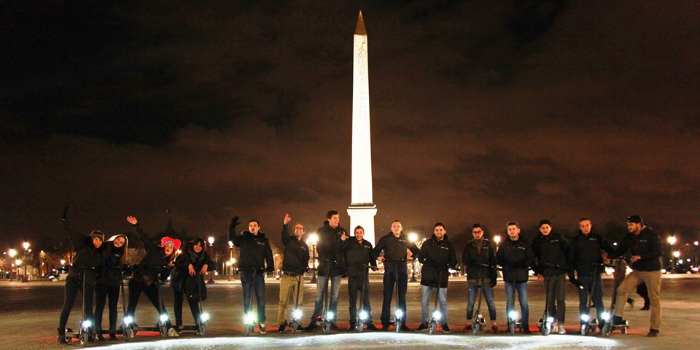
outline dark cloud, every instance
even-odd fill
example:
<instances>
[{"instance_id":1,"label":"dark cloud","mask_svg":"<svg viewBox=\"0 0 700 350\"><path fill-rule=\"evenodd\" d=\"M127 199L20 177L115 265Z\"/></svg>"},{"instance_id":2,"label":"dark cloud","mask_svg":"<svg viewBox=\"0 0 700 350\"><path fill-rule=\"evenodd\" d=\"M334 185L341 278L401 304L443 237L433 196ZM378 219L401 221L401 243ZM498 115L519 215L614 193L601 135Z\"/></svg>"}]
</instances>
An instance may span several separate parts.
<instances>
[{"instance_id":1,"label":"dark cloud","mask_svg":"<svg viewBox=\"0 0 700 350\"><path fill-rule=\"evenodd\" d=\"M545 215L564 228L584 214L601 223L622 219L631 212L638 212L662 228L678 228L690 233L698 224L699 125L700 51L688 43L700 41L695 2L657 3L586 1L433 1L344 2L216 1L183 2L161 1L73 1L13 2L0 13L0 38L9 49L0 59L0 126L1 233L9 237L54 235L57 217L66 202L73 203L80 225L122 231L125 213L139 213L154 231L165 225L169 208L178 229L224 234L229 216L258 217L273 234L284 210L314 229L328 208L344 209L349 202L352 71L352 36L358 7L364 10L369 42L375 200L379 207L377 222L380 233L394 217L403 219L407 228L429 230L434 221L447 221L451 234L461 235L465 226L478 221L498 231L509 218L531 224Z\"/></svg>"}]
</instances>

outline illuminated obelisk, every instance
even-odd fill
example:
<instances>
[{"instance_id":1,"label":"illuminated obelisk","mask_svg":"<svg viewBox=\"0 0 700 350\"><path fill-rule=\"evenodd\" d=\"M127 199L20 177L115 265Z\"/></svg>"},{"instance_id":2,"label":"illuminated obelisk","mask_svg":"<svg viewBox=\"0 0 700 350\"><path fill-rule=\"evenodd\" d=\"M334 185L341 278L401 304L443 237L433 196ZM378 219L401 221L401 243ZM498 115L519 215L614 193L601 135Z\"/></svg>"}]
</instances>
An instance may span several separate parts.
<instances>
[{"instance_id":1,"label":"illuminated obelisk","mask_svg":"<svg viewBox=\"0 0 700 350\"><path fill-rule=\"evenodd\" d=\"M370 127L369 92L368 70L367 35L361 10L357 18L354 39L353 86L352 127L351 204L347 210L351 222L349 229L352 230L359 225L363 227L365 232L364 238L374 244L375 240L374 217L377 212L377 208L373 201L372 186L371 142Z\"/></svg>"}]
</instances>

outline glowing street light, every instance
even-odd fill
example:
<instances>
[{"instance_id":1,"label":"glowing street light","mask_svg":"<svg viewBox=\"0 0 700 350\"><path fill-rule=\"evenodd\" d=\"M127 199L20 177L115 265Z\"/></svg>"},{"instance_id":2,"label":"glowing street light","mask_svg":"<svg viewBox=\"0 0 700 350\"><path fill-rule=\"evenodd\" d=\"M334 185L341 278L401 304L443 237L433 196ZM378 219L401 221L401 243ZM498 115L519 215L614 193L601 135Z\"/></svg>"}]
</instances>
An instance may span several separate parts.
<instances>
[{"instance_id":1,"label":"glowing street light","mask_svg":"<svg viewBox=\"0 0 700 350\"><path fill-rule=\"evenodd\" d=\"M694 246L698 247L696 246L699 246L699 241L695 240L697 241L694 241L693 245L694 243Z\"/></svg>"},{"instance_id":2,"label":"glowing street light","mask_svg":"<svg viewBox=\"0 0 700 350\"><path fill-rule=\"evenodd\" d=\"M23 261L22 259L16 259L15 261L15 265L18 267L22 265Z\"/></svg>"},{"instance_id":3,"label":"glowing street light","mask_svg":"<svg viewBox=\"0 0 700 350\"><path fill-rule=\"evenodd\" d=\"M494 243L498 245L500 244L501 240L502 239L500 235L494 235L493 238Z\"/></svg>"},{"instance_id":4,"label":"glowing street light","mask_svg":"<svg viewBox=\"0 0 700 350\"><path fill-rule=\"evenodd\" d=\"M24 241L22 244L22 246L25 251L29 250L30 246L31 246L29 242L28 241Z\"/></svg>"},{"instance_id":5,"label":"glowing street light","mask_svg":"<svg viewBox=\"0 0 700 350\"><path fill-rule=\"evenodd\" d=\"M677 242L677 237L675 235L671 235L667 237L667 243L672 246L676 244Z\"/></svg>"},{"instance_id":6,"label":"glowing street light","mask_svg":"<svg viewBox=\"0 0 700 350\"><path fill-rule=\"evenodd\" d=\"M66 264L66 260L64 259L60 259L60 263L62 266Z\"/></svg>"},{"instance_id":7,"label":"glowing street light","mask_svg":"<svg viewBox=\"0 0 700 350\"><path fill-rule=\"evenodd\" d=\"M682 253L678 250L676 250L672 252L673 257L677 259L680 258L681 254Z\"/></svg>"},{"instance_id":8,"label":"glowing street light","mask_svg":"<svg viewBox=\"0 0 700 350\"><path fill-rule=\"evenodd\" d=\"M209 243L211 253L211 257L214 258L214 252L213 245L215 241L215 237L212 235L211 235L207 238L207 242ZM213 278L213 273L209 272L209 279L207 282L207 284L214 284L215 282Z\"/></svg>"},{"instance_id":9,"label":"glowing street light","mask_svg":"<svg viewBox=\"0 0 700 350\"><path fill-rule=\"evenodd\" d=\"M215 241L215 237L213 236L209 236L207 240L210 246L214 246L213 245Z\"/></svg>"},{"instance_id":10,"label":"glowing street light","mask_svg":"<svg viewBox=\"0 0 700 350\"><path fill-rule=\"evenodd\" d=\"M313 272L312 277L310 282L312 283L316 283L317 279L317 275L316 254L316 246L319 240L319 237L317 233L314 232L309 234L306 240L307 245L311 245L312 246L312 250L311 251L312 255L311 259L313 267Z\"/></svg>"},{"instance_id":11,"label":"glowing street light","mask_svg":"<svg viewBox=\"0 0 700 350\"><path fill-rule=\"evenodd\" d=\"M232 241L228 241L228 245L230 249L233 249L234 243Z\"/></svg>"},{"instance_id":12,"label":"glowing street light","mask_svg":"<svg viewBox=\"0 0 700 350\"><path fill-rule=\"evenodd\" d=\"M10 248L12 249L9 249L7 253L10 258L14 258L16 257L18 253L16 249Z\"/></svg>"},{"instance_id":13,"label":"glowing street light","mask_svg":"<svg viewBox=\"0 0 700 350\"><path fill-rule=\"evenodd\" d=\"M412 232L408 234L408 238L409 242L414 243L416 243L418 240L418 234L414 232Z\"/></svg>"},{"instance_id":14,"label":"glowing street light","mask_svg":"<svg viewBox=\"0 0 700 350\"><path fill-rule=\"evenodd\" d=\"M416 275L415 277L416 263L415 265L416 260L415 257L412 257L411 264L411 276L409 282L417 282ZM415 245L419 238L418 234L414 232L410 232L408 235L408 241Z\"/></svg>"}]
</instances>

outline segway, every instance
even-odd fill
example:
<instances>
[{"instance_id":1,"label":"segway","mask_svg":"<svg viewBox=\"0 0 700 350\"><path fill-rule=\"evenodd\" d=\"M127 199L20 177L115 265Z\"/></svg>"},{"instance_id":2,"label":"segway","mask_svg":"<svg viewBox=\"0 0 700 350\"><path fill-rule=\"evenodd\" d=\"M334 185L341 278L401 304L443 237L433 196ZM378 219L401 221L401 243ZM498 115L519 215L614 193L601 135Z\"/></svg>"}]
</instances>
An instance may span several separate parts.
<instances>
[{"instance_id":1,"label":"segway","mask_svg":"<svg viewBox=\"0 0 700 350\"><path fill-rule=\"evenodd\" d=\"M368 273L365 268L362 285L360 292L361 294L359 299L360 301L360 307L357 313L355 323L355 329L357 332L361 332L364 330L367 320L368 322L369 315L368 311L363 308L366 302L365 293L367 286L368 277Z\"/></svg>"},{"instance_id":2,"label":"segway","mask_svg":"<svg viewBox=\"0 0 700 350\"><path fill-rule=\"evenodd\" d=\"M550 286L552 282L552 279L545 278L544 282L545 292L545 306L542 318L539 319L538 323L541 335L547 336L551 333L554 321L554 317L549 316L549 307L550 301L552 297L550 294Z\"/></svg>"},{"instance_id":3,"label":"segway","mask_svg":"<svg viewBox=\"0 0 700 350\"><path fill-rule=\"evenodd\" d=\"M479 334L481 330L485 324L485 319L483 315L480 310L482 302L483 286L484 281L483 277L478 278L477 293L477 306L475 312L476 315L472 321L472 334L475 335ZM482 267L490 267L487 265L482 265Z\"/></svg>"},{"instance_id":4,"label":"segway","mask_svg":"<svg viewBox=\"0 0 700 350\"><path fill-rule=\"evenodd\" d=\"M302 274L296 276L297 281L296 290L295 303L294 308L292 311L292 322L291 324L292 332L295 333L301 328L301 323L303 312L300 307L299 302L302 291L301 292L302 285L302 281L304 277L302 272Z\"/></svg>"},{"instance_id":5,"label":"segway","mask_svg":"<svg viewBox=\"0 0 700 350\"><path fill-rule=\"evenodd\" d=\"M331 297L329 291L332 285L331 271L332 269L330 263L329 263L327 279L324 288L324 295L322 312L321 323L322 333L326 334L330 333L336 314L330 309L330 305Z\"/></svg>"},{"instance_id":6,"label":"segway","mask_svg":"<svg viewBox=\"0 0 700 350\"><path fill-rule=\"evenodd\" d=\"M624 324L614 325L612 316L616 301L617 289L624 279L624 274L626 269L625 260L620 258L621 259L613 259L612 265L615 269L614 281L613 286L613 291L610 308L601 314L601 318L604 323L600 334L604 337L608 337L617 330L622 334L627 334L628 328L629 326L627 320ZM618 278L618 274L622 274L621 278Z\"/></svg>"},{"instance_id":7,"label":"segway","mask_svg":"<svg viewBox=\"0 0 700 350\"><path fill-rule=\"evenodd\" d=\"M79 324L79 329L78 338L81 346L85 346L95 341L96 333L95 335L94 322L88 315L92 313L92 309L88 314L88 310L86 310L86 304L87 298L93 298L92 294L88 296L86 292L86 288L87 284L85 271L82 271L82 297L83 295L82 319Z\"/></svg>"},{"instance_id":8,"label":"segway","mask_svg":"<svg viewBox=\"0 0 700 350\"><path fill-rule=\"evenodd\" d=\"M431 335L436 333L438 327L442 320L444 316L439 309L438 302L439 297L440 283L442 275L442 269L440 269L438 273L438 286L435 293L434 304L433 312L431 314L431 318L429 323L428 332Z\"/></svg>"},{"instance_id":9,"label":"segway","mask_svg":"<svg viewBox=\"0 0 700 350\"><path fill-rule=\"evenodd\" d=\"M134 338L137 332L137 328L134 322L133 315L127 314L127 307L126 300L127 296L124 290L124 286L123 277L123 271L120 280L120 287L121 299L122 310L123 316L120 328L125 340L128 341Z\"/></svg>"},{"instance_id":10,"label":"segway","mask_svg":"<svg viewBox=\"0 0 700 350\"><path fill-rule=\"evenodd\" d=\"M594 328L599 325L600 322L590 317L590 307L592 299L592 295L598 286L598 283L600 271L600 264L594 263L593 280L590 287L587 292L588 292L586 303L587 312L581 314L580 317L581 326L580 327L580 335L585 336L593 334ZM586 287L578 283L578 287L581 291ZM596 315L598 319L601 319L602 315Z\"/></svg>"}]
</instances>

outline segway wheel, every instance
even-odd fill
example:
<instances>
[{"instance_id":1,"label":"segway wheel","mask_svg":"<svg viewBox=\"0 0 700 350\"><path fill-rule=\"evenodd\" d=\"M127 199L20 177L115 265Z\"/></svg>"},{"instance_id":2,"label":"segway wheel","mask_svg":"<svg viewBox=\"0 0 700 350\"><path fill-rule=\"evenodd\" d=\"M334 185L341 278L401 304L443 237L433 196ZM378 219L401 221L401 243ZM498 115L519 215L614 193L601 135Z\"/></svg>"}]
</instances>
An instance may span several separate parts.
<instances>
[{"instance_id":1,"label":"segway wheel","mask_svg":"<svg viewBox=\"0 0 700 350\"><path fill-rule=\"evenodd\" d=\"M508 331L510 335L515 335L515 325L513 321L509 320L508 323Z\"/></svg>"},{"instance_id":2,"label":"segway wheel","mask_svg":"<svg viewBox=\"0 0 700 350\"><path fill-rule=\"evenodd\" d=\"M432 335L433 334L435 334L437 326L435 322L433 321L431 321L429 325L428 333Z\"/></svg>"},{"instance_id":3,"label":"segway wheel","mask_svg":"<svg viewBox=\"0 0 700 350\"><path fill-rule=\"evenodd\" d=\"M324 321L322 328L323 333L325 334L329 334L331 330L331 326L330 322L328 322Z\"/></svg>"},{"instance_id":4,"label":"segway wheel","mask_svg":"<svg viewBox=\"0 0 700 350\"><path fill-rule=\"evenodd\" d=\"M356 323L355 330L358 332L362 332L364 329L364 323L360 321Z\"/></svg>"},{"instance_id":5,"label":"segway wheel","mask_svg":"<svg viewBox=\"0 0 700 350\"><path fill-rule=\"evenodd\" d=\"M628 328L629 327L625 326L621 328L621 332L623 335L627 335L627 332Z\"/></svg>"},{"instance_id":6,"label":"segway wheel","mask_svg":"<svg viewBox=\"0 0 700 350\"><path fill-rule=\"evenodd\" d=\"M79 341L81 346L84 346L89 344L90 343L90 339L89 332L82 330L81 330L79 334Z\"/></svg>"},{"instance_id":7,"label":"segway wheel","mask_svg":"<svg viewBox=\"0 0 700 350\"><path fill-rule=\"evenodd\" d=\"M581 336L585 336L588 335L588 328L587 324L582 324L580 330L580 334Z\"/></svg>"},{"instance_id":8,"label":"segway wheel","mask_svg":"<svg viewBox=\"0 0 700 350\"><path fill-rule=\"evenodd\" d=\"M124 336L127 341L134 338L135 336L135 329L130 326L128 326L124 328L124 333L123 331Z\"/></svg>"},{"instance_id":9,"label":"segway wheel","mask_svg":"<svg viewBox=\"0 0 700 350\"><path fill-rule=\"evenodd\" d=\"M198 335L203 337L206 336L206 325L204 324L200 324L198 328Z\"/></svg>"},{"instance_id":10,"label":"segway wheel","mask_svg":"<svg viewBox=\"0 0 700 350\"><path fill-rule=\"evenodd\" d=\"M477 335L480 331L480 329L481 323L476 320L475 319L472 323L472 333L473 335Z\"/></svg>"},{"instance_id":11,"label":"segway wheel","mask_svg":"<svg viewBox=\"0 0 700 350\"><path fill-rule=\"evenodd\" d=\"M250 325L246 325L244 328L244 336L248 336L250 335L252 326Z\"/></svg>"}]
</instances>

